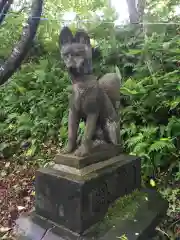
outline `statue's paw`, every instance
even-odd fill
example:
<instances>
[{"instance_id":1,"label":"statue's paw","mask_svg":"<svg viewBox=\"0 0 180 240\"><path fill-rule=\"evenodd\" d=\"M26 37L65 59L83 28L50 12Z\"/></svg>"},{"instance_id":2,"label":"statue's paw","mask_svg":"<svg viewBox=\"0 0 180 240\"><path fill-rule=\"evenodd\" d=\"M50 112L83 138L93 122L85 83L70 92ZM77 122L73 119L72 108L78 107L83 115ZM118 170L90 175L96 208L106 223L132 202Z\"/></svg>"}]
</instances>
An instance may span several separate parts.
<instances>
[{"instance_id":1,"label":"statue's paw","mask_svg":"<svg viewBox=\"0 0 180 240\"><path fill-rule=\"evenodd\" d=\"M67 145L62 151L63 154L68 154L73 152L75 148L73 146Z\"/></svg>"},{"instance_id":2,"label":"statue's paw","mask_svg":"<svg viewBox=\"0 0 180 240\"><path fill-rule=\"evenodd\" d=\"M88 152L88 148L83 145L82 145L75 151L74 155L79 157L83 157L87 155L88 155L89 151Z\"/></svg>"},{"instance_id":3,"label":"statue's paw","mask_svg":"<svg viewBox=\"0 0 180 240\"><path fill-rule=\"evenodd\" d=\"M61 153L63 154L67 154L72 152L67 148L63 148L65 149L62 149Z\"/></svg>"}]
</instances>

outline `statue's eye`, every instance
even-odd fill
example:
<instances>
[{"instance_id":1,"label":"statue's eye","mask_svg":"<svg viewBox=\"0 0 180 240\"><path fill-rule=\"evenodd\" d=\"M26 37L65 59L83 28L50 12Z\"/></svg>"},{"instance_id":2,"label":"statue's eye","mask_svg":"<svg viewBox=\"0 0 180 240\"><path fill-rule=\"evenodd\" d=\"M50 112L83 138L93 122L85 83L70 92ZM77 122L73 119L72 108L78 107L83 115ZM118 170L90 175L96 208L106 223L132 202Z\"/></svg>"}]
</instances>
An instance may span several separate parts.
<instances>
[{"instance_id":1,"label":"statue's eye","mask_svg":"<svg viewBox=\"0 0 180 240\"><path fill-rule=\"evenodd\" d=\"M64 54L64 59L67 59L71 57L71 54Z\"/></svg>"}]
</instances>

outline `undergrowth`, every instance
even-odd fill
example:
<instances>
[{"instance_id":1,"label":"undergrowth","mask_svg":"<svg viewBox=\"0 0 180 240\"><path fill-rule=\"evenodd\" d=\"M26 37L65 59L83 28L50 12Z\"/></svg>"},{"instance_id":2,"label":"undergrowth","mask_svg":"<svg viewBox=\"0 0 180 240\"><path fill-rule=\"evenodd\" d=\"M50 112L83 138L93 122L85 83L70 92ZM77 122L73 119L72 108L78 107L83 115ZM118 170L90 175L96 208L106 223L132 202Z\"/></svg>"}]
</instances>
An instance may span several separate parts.
<instances>
[{"instance_id":1,"label":"undergrowth","mask_svg":"<svg viewBox=\"0 0 180 240\"><path fill-rule=\"evenodd\" d=\"M171 26L162 31L160 27L156 26L156 33L149 27L146 37L139 29L126 27L121 29L112 28L113 38L107 36L103 22L95 28L91 28L90 34L96 41L96 49L93 61L95 73L99 76L109 71L114 71L118 69L122 76L122 85L120 91L122 101L120 110L122 143L125 151L142 158L142 174L145 179L151 177L159 178L162 174L166 183L170 180L175 189L171 188L171 193L167 194L169 187L165 187L161 181L160 189L167 189L162 194L172 202L171 196L179 197L180 167L180 79L180 40L178 34L178 26ZM0 88L0 154L3 159L38 159L45 143L49 142L58 148L64 145L67 139L67 121L68 97L71 91L71 85L69 77L61 61L58 46L58 25L51 25L51 23L43 23L40 27L33 49L19 71L15 73L10 82L6 85ZM4 31L0 30L0 40L2 44L0 55L2 59L9 54L8 42L2 40L10 35L9 29L4 37ZM169 210L173 213L179 211L179 202L174 201ZM12 32L19 26L18 18L13 26L10 16L5 25L12 25Z\"/></svg>"}]
</instances>

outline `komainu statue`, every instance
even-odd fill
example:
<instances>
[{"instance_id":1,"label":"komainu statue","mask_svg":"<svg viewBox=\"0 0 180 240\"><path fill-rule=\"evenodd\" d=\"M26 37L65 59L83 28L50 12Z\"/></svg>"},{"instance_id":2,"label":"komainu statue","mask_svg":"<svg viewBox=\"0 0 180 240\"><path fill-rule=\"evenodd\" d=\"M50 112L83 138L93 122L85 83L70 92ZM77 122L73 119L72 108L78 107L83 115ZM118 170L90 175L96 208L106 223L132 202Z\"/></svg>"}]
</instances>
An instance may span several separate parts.
<instances>
[{"instance_id":1,"label":"komainu statue","mask_svg":"<svg viewBox=\"0 0 180 240\"><path fill-rule=\"evenodd\" d=\"M63 153L72 153L76 156L83 157L91 153L95 149L106 146L106 147L114 145L119 146L119 133L118 106L120 99L120 79L116 73L108 73L98 80L92 73L92 49L90 43L90 39L87 33L82 30L78 30L74 37L69 27L64 27L60 34L61 55L71 77L73 89L69 104L68 129L68 143ZM81 139L77 136L80 119L85 122L85 129L83 137Z\"/></svg>"}]
</instances>

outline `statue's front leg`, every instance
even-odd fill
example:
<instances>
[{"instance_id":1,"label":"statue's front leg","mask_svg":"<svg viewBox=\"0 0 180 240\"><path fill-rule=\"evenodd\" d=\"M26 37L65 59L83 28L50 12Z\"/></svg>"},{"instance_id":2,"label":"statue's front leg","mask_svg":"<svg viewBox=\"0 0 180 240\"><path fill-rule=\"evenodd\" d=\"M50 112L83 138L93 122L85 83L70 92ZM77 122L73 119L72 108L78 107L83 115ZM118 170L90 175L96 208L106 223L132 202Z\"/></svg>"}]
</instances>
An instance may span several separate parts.
<instances>
[{"instance_id":1,"label":"statue's front leg","mask_svg":"<svg viewBox=\"0 0 180 240\"><path fill-rule=\"evenodd\" d=\"M68 122L68 142L66 148L64 149L64 153L69 153L73 152L76 148L77 144L76 146L77 135L79 124L79 116L78 112L74 109L69 109Z\"/></svg>"},{"instance_id":2,"label":"statue's front leg","mask_svg":"<svg viewBox=\"0 0 180 240\"><path fill-rule=\"evenodd\" d=\"M92 146L92 139L96 129L97 120L98 116L98 113L92 113L88 115L86 121L86 125L84 135L82 141L82 143L79 148L75 151L75 155L78 156L84 156L88 154Z\"/></svg>"}]
</instances>

